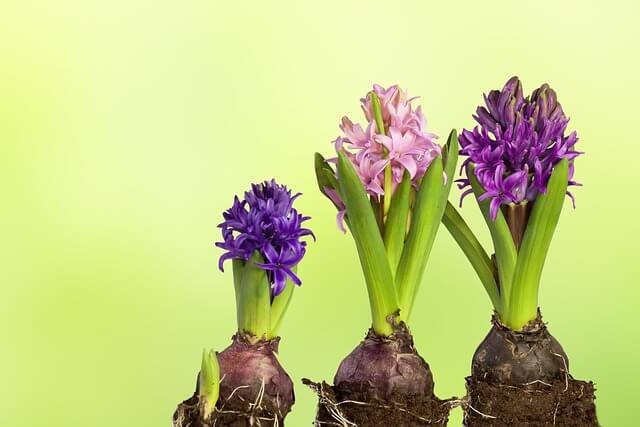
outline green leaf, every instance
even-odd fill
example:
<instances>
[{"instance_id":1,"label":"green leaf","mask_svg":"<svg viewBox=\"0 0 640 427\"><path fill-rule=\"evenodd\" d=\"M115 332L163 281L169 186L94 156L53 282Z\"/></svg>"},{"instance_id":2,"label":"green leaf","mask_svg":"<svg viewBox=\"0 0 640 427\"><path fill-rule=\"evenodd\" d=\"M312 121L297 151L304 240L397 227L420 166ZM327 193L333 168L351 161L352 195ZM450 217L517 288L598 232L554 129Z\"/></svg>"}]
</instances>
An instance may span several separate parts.
<instances>
[{"instance_id":1,"label":"green leaf","mask_svg":"<svg viewBox=\"0 0 640 427\"><path fill-rule=\"evenodd\" d=\"M280 294L274 297L271 304L270 323L269 333L266 338L271 339L276 337L280 328L284 314L289 306L295 285L290 278L288 278L284 288ZM295 274L297 270L297 266L293 266L292 270Z\"/></svg>"},{"instance_id":2,"label":"green leaf","mask_svg":"<svg viewBox=\"0 0 640 427\"><path fill-rule=\"evenodd\" d=\"M494 247L498 272L502 311L498 310L501 320L508 311L508 307L512 286L512 282L518 255L510 230L500 209L495 220L492 219L490 213L490 199L480 201L479 198L485 191L475 176L473 166L469 165L467 169L467 174L470 180L474 194L479 205L484 218L489 228Z\"/></svg>"},{"instance_id":3,"label":"green leaf","mask_svg":"<svg viewBox=\"0 0 640 427\"><path fill-rule=\"evenodd\" d=\"M342 210L344 206L339 206L336 202L330 198L326 192L327 188L335 190L342 201L343 198L341 194L340 186L337 180L335 171L333 169L320 153L315 153L315 171L319 189L334 205L338 210ZM349 228L349 220L345 216L344 221Z\"/></svg>"},{"instance_id":4,"label":"green leaf","mask_svg":"<svg viewBox=\"0 0 640 427\"><path fill-rule=\"evenodd\" d=\"M400 310L400 319L405 321L409 319L416 294L441 220L444 208L442 195L444 190L442 157L438 156L432 162L424 176L417 194L410 228L396 273L396 283L399 295Z\"/></svg>"},{"instance_id":5,"label":"green leaf","mask_svg":"<svg viewBox=\"0 0 640 427\"><path fill-rule=\"evenodd\" d=\"M396 273L396 281L399 291L399 298L401 310L400 318L406 321L410 316L420 283L446 206L448 197L454 180L458 156L458 141L456 129L452 129L449 135L441 157L434 159L421 183L421 187L416 197L411 228L407 237L401 260ZM446 175L446 183L442 183Z\"/></svg>"},{"instance_id":6,"label":"green leaf","mask_svg":"<svg viewBox=\"0 0 640 427\"><path fill-rule=\"evenodd\" d=\"M448 199L450 189L454 181L457 164L459 150L457 133L455 129L452 129L450 133L446 144L443 151L443 157L444 171L447 177L447 181L445 189L442 196L446 199Z\"/></svg>"},{"instance_id":7,"label":"green leaf","mask_svg":"<svg viewBox=\"0 0 640 427\"><path fill-rule=\"evenodd\" d=\"M349 223L356 245L367 286L372 315L373 327L378 334L385 335L390 335L393 331L386 319L398 309L397 298L392 275L386 255L384 244L377 225L376 219L363 186L351 162L341 151L338 160L339 183L343 200L346 206Z\"/></svg>"},{"instance_id":8,"label":"green leaf","mask_svg":"<svg viewBox=\"0 0 640 427\"><path fill-rule=\"evenodd\" d=\"M202 404L201 409L201 414L204 419L208 419L211 414L215 411L215 406L219 396L220 376L220 370L216 352L213 350L208 350L203 349L201 367L199 375L198 393L201 399Z\"/></svg>"},{"instance_id":9,"label":"green leaf","mask_svg":"<svg viewBox=\"0 0 640 427\"><path fill-rule=\"evenodd\" d=\"M486 252L476 237L453 205L448 201L442 221L458 244L474 269L489 296L496 311L500 312L501 308L501 303L498 286L495 280L494 266Z\"/></svg>"},{"instance_id":10,"label":"green leaf","mask_svg":"<svg viewBox=\"0 0 640 427\"><path fill-rule=\"evenodd\" d=\"M538 292L541 275L548 250L563 206L568 184L568 172L569 164L567 159L563 159L555 166L547 186L547 194L540 194L536 197L520 250L514 275L512 292L506 324L515 330L519 330L537 315Z\"/></svg>"},{"instance_id":11,"label":"green leaf","mask_svg":"<svg viewBox=\"0 0 640 427\"><path fill-rule=\"evenodd\" d=\"M335 189L339 194L339 185L336 178L335 173L331 167L326 161L324 157L319 153L315 153L314 160L314 165L315 171L318 187L322 193L326 195L325 190L326 188Z\"/></svg>"},{"instance_id":12,"label":"green leaf","mask_svg":"<svg viewBox=\"0 0 640 427\"><path fill-rule=\"evenodd\" d=\"M453 185L455 175L457 167L458 156L459 150L457 133L455 129L452 129L449 135L443 151L443 159L444 171L446 178L438 209L441 209L443 217L446 209L449 204L448 199L452 185Z\"/></svg>"},{"instance_id":13,"label":"green leaf","mask_svg":"<svg viewBox=\"0 0 640 427\"><path fill-rule=\"evenodd\" d=\"M264 262L257 251L248 262L235 259L233 260L234 280L236 299L238 331L249 333L258 338L265 338L268 333L270 325L270 287L266 273L266 271L256 266L255 262Z\"/></svg>"},{"instance_id":14,"label":"green leaf","mask_svg":"<svg viewBox=\"0 0 640 427\"><path fill-rule=\"evenodd\" d=\"M411 187L412 181L409 173L405 170L403 180L397 188L392 198L391 204L384 230L384 242L390 267L393 273L396 269L401 256L407 231L407 221L409 213L410 203Z\"/></svg>"}]
</instances>

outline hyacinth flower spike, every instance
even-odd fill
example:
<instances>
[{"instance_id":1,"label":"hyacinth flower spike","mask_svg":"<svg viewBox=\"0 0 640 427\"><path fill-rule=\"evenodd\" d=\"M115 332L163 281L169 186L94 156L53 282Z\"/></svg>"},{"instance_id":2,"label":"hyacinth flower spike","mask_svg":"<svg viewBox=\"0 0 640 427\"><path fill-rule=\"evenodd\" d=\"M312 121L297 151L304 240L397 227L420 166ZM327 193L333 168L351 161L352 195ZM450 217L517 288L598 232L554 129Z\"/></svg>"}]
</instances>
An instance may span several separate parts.
<instances>
[{"instance_id":1,"label":"hyacinth flower spike","mask_svg":"<svg viewBox=\"0 0 640 427\"><path fill-rule=\"evenodd\" d=\"M353 425L390 425L443 425L448 417L449 405L435 397L433 379L429 366L415 349L408 324L425 267L444 211L456 168L458 147L456 131L452 131L444 148L436 143L437 136L427 131L425 118L420 107L414 108L412 99L396 85L386 88L376 85L361 101L367 125L356 124L344 116L340 126L343 134L334 141L337 157L326 159L320 154L315 155L315 168L319 189L336 207L338 228L343 231L349 230L354 239L368 292L372 326L365 338L341 363L334 377L333 386L306 381L321 397L316 421L318 424Z\"/></svg>"},{"instance_id":2,"label":"hyacinth flower spike","mask_svg":"<svg viewBox=\"0 0 640 427\"><path fill-rule=\"evenodd\" d=\"M224 222L220 224L223 240L215 244L225 251L219 260L219 269L223 270L226 260L232 262L237 314L237 331L230 346L222 352L204 351L201 368L194 396L180 404L173 417L174 427L205 427L235 425L239 426L282 425L294 402L293 383L276 356L280 339L278 332L295 288L303 283L297 272L297 267L306 252L308 238L314 238L313 233L302 225L310 218L299 213L292 205L301 194L292 195L290 190L272 180L251 186L242 199L235 197L232 207L223 213Z\"/></svg>"},{"instance_id":3,"label":"hyacinth flower spike","mask_svg":"<svg viewBox=\"0 0 640 427\"><path fill-rule=\"evenodd\" d=\"M461 200L473 193L489 229L495 254L490 257L452 204L446 206L443 222L466 255L488 294L494 308L493 327L473 356L472 375L467 378L468 404L465 413L465 426L486 425L487 419L495 420L496 425L596 425L593 384L573 379L569 373L568 358L558 341L550 334L542 320L538 306L538 292L544 263L567 194L574 201L568 187L580 185L573 180L574 160L582 154L574 148L578 140L576 132L567 132L568 121L554 91L546 83L525 98L520 80L513 76L501 90L493 90L484 98L486 106L479 106L474 117L478 125L471 130L463 130L459 138L460 154L466 157L462 165L463 178L457 181L463 192Z\"/></svg>"}]
</instances>

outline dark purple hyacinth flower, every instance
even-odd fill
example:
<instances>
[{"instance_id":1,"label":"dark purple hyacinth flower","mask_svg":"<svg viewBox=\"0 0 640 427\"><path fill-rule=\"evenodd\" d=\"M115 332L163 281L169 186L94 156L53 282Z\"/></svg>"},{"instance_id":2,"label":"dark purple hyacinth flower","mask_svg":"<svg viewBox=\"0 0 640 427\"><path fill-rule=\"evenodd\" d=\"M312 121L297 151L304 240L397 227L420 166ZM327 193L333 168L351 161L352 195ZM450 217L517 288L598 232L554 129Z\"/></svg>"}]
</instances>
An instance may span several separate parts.
<instances>
[{"instance_id":1,"label":"dark purple hyacinth flower","mask_svg":"<svg viewBox=\"0 0 640 427\"><path fill-rule=\"evenodd\" d=\"M223 262L229 259L240 259L246 261L257 251L265 262L255 264L266 271L270 282L273 296L278 295L284 288L288 277L297 285L301 285L301 280L292 270L304 256L306 244L301 238L310 235L315 238L311 230L302 227L302 223L310 218L300 214L291 206L300 193L292 195L286 186L277 184L274 179L258 184L252 184L250 191L245 192L243 201L236 196L232 207L223 213L224 221L217 227L221 228L224 241L215 244L226 251L219 259L219 268L223 271Z\"/></svg>"},{"instance_id":2,"label":"dark purple hyacinth flower","mask_svg":"<svg viewBox=\"0 0 640 427\"><path fill-rule=\"evenodd\" d=\"M517 77L512 77L501 91L493 90L484 96L486 106L479 106L473 117L479 125L471 131L464 129L459 138L461 148L460 153L469 157L463 162L462 169L468 173L467 165L474 164L474 174L486 192L479 198L483 200L490 199L491 216L494 220L501 205L535 200L537 194L546 192L546 187L554 166L564 157L570 161L569 172L569 185L581 185L572 180L574 170L573 159L583 153L575 151L574 147L578 139L575 131L566 136L566 130L569 120L565 115L554 90L545 84L533 91L530 97L523 97L522 85ZM461 203L465 196L471 193L469 177L458 180L460 189L466 188L461 198ZM572 200L573 196L568 192Z\"/></svg>"}]
</instances>

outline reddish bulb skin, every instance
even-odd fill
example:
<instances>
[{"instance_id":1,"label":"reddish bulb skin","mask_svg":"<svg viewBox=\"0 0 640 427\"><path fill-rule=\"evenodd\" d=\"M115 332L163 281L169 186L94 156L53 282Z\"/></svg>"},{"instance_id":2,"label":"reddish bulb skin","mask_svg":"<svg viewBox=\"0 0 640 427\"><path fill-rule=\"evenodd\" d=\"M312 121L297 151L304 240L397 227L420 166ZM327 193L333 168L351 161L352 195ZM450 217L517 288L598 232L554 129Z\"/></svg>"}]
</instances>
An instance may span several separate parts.
<instances>
[{"instance_id":1,"label":"reddish bulb skin","mask_svg":"<svg viewBox=\"0 0 640 427\"><path fill-rule=\"evenodd\" d=\"M232 344L217 355L221 374L220 392L215 411L207 419L203 418L201 408L205 401L200 399L197 385L193 397L181 403L174 414L173 419L174 427L210 427L214 426L248 427L277 422L279 426L284 426L284 419L290 411L295 400L292 381L277 359L279 338L257 341L239 333L232 338Z\"/></svg>"},{"instance_id":2,"label":"reddish bulb skin","mask_svg":"<svg viewBox=\"0 0 640 427\"><path fill-rule=\"evenodd\" d=\"M316 415L316 425L347 425L346 420L358 426L405 426L409 427L428 426L445 426L452 406L448 401L439 399L434 393L434 382L430 367L416 351L410 331L403 322L393 324L393 334L389 336L380 336L370 329L363 341L342 361L335 375L333 387L325 382L317 383L303 379L303 383L311 387L319 396L318 411Z\"/></svg>"},{"instance_id":3,"label":"reddish bulb skin","mask_svg":"<svg viewBox=\"0 0 640 427\"><path fill-rule=\"evenodd\" d=\"M416 351L413 345L413 340L406 326L402 325L397 327L395 333L389 337L381 337L371 330L363 341L342 361L334 378L334 385L338 399L346 398L354 392L361 393L368 398L383 401L392 401L399 396L433 396L434 384L429 366L425 361Z\"/></svg>"},{"instance_id":4,"label":"reddish bulb skin","mask_svg":"<svg viewBox=\"0 0 640 427\"><path fill-rule=\"evenodd\" d=\"M262 406L266 409L282 418L288 414L295 400L292 381L277 359L276 355L278 350L279 338L267 341L260 341L254 344L250 343L241 334L235 334L231 345L217 355L223 380L220 384L220 393L219 402L224 403L228 398L243 399L247 402L254 402L261 393L261 388L264 381L264 391L262 399Z\"/></svg>"}]
</instances>

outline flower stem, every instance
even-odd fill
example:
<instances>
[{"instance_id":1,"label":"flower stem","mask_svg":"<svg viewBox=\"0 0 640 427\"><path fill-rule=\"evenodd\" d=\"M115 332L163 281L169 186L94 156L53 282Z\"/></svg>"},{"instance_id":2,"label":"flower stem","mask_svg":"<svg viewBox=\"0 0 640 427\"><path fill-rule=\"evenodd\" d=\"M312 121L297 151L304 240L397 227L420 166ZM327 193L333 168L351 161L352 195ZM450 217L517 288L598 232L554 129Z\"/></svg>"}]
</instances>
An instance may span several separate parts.
<instances>
[{"instance_id":1,"label":"flower stem","mask_svg":"<svg viewBox=\"0 0 640 427\"><path fill-rule=\"evenodd\" d=\"M383 218L383 222L387 215L391 204L392 174L391 162L385 167L384 175ZM386 135L386 131L383 119L381 106L379 98L375 92L371 90L370 95L374 117L376 124L377 133L379 134ZM383 149L386 158L388 156L388 151L384 146Z\"/></svg>"},{"instance_id":2,"label":"flower stem","mask_svg":"<svg viewBox=\"0 0 640 427\"><path fill-rule=\"evenodd\" d=\"M385 192L384 201L384 218L386 218L389 211L392 197L391 198L392 182L392 173L391 164L389 163L385 169L384 182L384 188Z\"/></svg>"}]
</instances>

